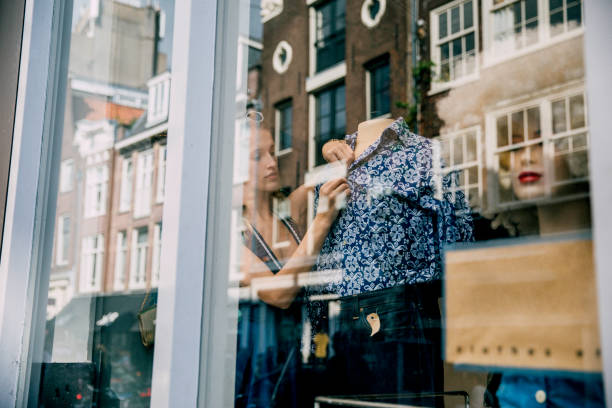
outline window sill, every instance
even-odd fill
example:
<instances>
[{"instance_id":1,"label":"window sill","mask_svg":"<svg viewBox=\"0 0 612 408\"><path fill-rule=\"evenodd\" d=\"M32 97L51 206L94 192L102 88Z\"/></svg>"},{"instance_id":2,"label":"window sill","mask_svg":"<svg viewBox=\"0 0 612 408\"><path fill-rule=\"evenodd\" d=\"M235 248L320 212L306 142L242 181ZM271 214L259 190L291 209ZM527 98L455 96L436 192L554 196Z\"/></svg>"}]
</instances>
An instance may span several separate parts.
<instances>
[{"instance_id":1,"label":"window sill","mask_svg":"<svg viewBox=\"0 0 612 408\"><path fill-rule=\"evenodd\" d=\"M456 88L478 81L480 77L478 70L477 72L471 75L457 79L456 80L442 83L432 83L432 89L428 91L427 95L431 96Z\"/></svg>"},{"instance_id":2,"label":"window sill","mask_svg":"<svg viewBox=\"0 0 612 408\"><path fill-rule=\"evenodd\" d=\"M335 65L306 78L306 92L310 93L318 90L324 87L345 77L347 72L347 66L345 61L343 61Z\"/></svg>"},{"instance_id":3,"label":"window sill","mask_svg":"<svg viewBox=\"0 0 612 408\"><path fill-rule=\"evenodd\" d=\"M550 38L544 39L528 47L509 53L497 57L492 55L488 57L486 51L482 68L490 68L505 62L533 53L560 43L584 35L584 27L582 27L566 33Z\"/></svg>"}]
</instances>

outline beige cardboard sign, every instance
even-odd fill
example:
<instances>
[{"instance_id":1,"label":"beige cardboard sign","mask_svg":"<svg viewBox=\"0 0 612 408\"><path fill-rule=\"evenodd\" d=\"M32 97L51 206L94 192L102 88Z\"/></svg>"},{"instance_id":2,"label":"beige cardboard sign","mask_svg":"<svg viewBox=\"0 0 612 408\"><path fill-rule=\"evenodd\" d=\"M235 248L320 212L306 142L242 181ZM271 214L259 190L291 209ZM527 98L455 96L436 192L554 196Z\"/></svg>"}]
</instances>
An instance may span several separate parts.
<instances>
[{"instance_id":1,"label":"beige cardboard sign","mask_svg":"<svg viewBox=\"0 0 612 408\"><path fill-rule=\"evenodd\" d=\"M577 239L558 242L535 242L505 246L446 251L445 257L445 317L446 321L445 344L446 358L449 363L520 368L583 371L601 371L602 367L599 337L596 286L591 241Z\"/></svg>"}]
</instances>

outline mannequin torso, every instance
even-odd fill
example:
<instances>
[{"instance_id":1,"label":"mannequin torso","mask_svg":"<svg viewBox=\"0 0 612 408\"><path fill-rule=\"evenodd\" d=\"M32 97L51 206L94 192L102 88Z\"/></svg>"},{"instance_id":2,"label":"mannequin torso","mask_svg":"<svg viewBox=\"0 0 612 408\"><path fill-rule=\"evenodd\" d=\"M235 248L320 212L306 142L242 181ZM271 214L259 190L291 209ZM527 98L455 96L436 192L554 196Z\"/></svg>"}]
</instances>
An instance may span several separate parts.
<instances>
[{"instance_id":1,"label":"mannequin torso","mask_svg":"<svg viewBox=\"0 0 612 408\"><path fill-rule=\"evenodd\" d=\"M362 153L380 137L383 131L393 123L396 120L392 118L382 118L378 119L374 119L359 123L358 128L358 132L354 154L355 158L359 157Z\"/></svg>"}]
</instances>

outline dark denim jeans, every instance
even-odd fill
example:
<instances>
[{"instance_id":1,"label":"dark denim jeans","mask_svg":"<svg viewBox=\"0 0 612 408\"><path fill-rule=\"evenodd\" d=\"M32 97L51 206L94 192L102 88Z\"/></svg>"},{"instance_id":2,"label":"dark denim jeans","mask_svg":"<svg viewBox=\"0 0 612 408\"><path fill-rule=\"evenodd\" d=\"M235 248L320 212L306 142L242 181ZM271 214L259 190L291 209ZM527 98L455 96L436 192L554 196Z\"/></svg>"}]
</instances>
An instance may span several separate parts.
<instances>
[{"instance_id":1,"label":"dark denim jeans","mask_svg":"<svg viewBox=\"0 0 612 408\"><path fill-rule=\"evenodd\" d=\"M422 393L443 391L443 369L441 355L441 339L439 299L439 284L427 284L409 285L371 292L340 299L339 329L333 337L332 344L334 356L328 360L324 389L320 390L319 395L336 395L353 396L371 394L416 394L412 397L397 398L397 402L418 404L422 406L436 406L431 398L423 397ZM374 312L380 323L380 330L372 336L372 328L366 317Z\"/></svg>"}]
</instances>

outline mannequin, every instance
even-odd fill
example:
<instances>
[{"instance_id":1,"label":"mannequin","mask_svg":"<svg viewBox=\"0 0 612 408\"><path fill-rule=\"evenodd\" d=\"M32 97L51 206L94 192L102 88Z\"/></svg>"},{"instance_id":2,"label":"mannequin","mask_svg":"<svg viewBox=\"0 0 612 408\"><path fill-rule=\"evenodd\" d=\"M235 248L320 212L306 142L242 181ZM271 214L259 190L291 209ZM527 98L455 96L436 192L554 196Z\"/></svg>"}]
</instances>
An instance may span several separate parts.
<instances>
[{"instance_id":1,"label":"mannequin","mask_svg":"<svg viewBox=\"0 0 612 408\"><path fill-rule=\"evenodd\" d=\"M378 119L373 119L359 123L358 128L358 134L354 152L355 158L359 157L362 153L380 137L383 131L391 125L396 120L392 118L376 118Z\"/></svg>"}]
</instances>

